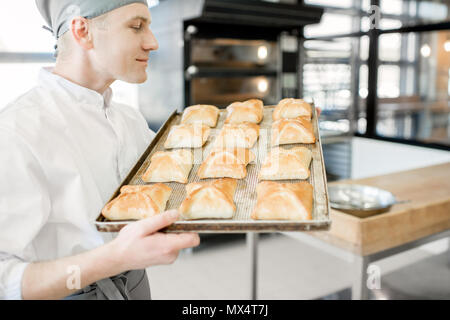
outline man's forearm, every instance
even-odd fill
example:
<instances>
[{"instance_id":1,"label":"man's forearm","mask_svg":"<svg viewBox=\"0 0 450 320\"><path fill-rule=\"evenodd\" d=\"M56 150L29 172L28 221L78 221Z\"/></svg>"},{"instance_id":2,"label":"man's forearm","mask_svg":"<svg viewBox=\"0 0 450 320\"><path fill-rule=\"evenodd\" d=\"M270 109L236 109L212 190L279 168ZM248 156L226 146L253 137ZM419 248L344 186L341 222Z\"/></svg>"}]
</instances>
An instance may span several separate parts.
<instances>
[{"instance_id":1,"label":"man's forearm","mask_svg":"<svg viewBox=\"0 0 450 320\"><path fill-rule=\"evenodd\" d=\"M22 280L22 299L60 299L72 294L79 289L102 279L116 275L123 271L119 265L119 261L115 258L114 251L111 242L100 247L81 254L45 262L30 263L25 270Z\"/></svg>"},{"instance_id":2,"label":"man's forearm","mask_svg":"<svg viewBox=\"0 0 450 320\"><path fill-rule=\"evenodd\" d=\"M157 232L163 228L172 224L178 219L178 212L174 209L154 216L131 223L121 230L117 238L98 248L85 253L52 261L32 263L27 266L22 277L22 299L60 299L72 294L77 290L102 279L116 275L127 270L142 269L150 266L174 263L181 249L197 246L201 242L197 233L184 233L174 234Z\"/></svg>"}]
</instances>

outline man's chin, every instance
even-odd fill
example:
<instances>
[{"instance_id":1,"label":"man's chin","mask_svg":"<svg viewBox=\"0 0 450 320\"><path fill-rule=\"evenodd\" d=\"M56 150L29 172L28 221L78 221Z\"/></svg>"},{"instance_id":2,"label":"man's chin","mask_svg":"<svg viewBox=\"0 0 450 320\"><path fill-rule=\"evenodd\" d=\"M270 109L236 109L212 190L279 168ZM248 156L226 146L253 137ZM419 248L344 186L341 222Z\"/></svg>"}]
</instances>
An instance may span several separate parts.
<instances>
[{"instance_id":1,"label":"man's chin","mask_svg":"<svg viewBox=\"0 0 450 320\"><path fill-rule=\"evenodd\" d=\"M142 73L144 74L138 74L131 76L125 76L120 79L120 80L128 83L139 84L144 83L147 79L148 77L146 72Z\"/></svg>"}]
</instances>

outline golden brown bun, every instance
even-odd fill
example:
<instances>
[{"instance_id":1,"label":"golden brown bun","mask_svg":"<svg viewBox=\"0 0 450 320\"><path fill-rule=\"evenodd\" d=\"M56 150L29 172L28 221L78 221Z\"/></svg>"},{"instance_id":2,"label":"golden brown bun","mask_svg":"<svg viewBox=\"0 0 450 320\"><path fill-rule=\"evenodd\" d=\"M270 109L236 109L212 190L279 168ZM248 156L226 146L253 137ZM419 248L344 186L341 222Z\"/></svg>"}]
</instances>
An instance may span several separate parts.
<instances>
[{"instance_id":1,"label":"golden brown bun","mask_svg":"<svg viewBox=\"0 0 450 320\"><path fill-rule=\"evenodd\" d=\"M312 157L311 151L304 147L296 147L289 149L285 149L278 147L271 149L271 150L262 164L259 176L259 180L276 180L299 179L306 179L309 177L310 173L309 167Z\"/></svg>"},{"instance_id":2,"label":"golden brown bun","mask_svg":"<svg viewBox=\"0 0 450 320\"><path fill-rule=\"evenodd\" d=\"M186 108L183 113L181 121L182 124L195 123L201 123L210 127L214 127L216 126L219 113L219 109L215 106L211 105L194 105Z\"/></svg>"},{"instance_id":3,"label":"golden brown bun","mask_svg":"<svg viewBox=\"0 0 450 320\"><path fill-rule=\"evenodd\" d=\"M151 157L149 166L143 175L142 180L146 182L169 182L171 181L183 183L187 183L189 174L193 164L193 156L191 150L181 149L178 149L170 151L158 151Z\"/></svg>"},{"instance_id":4,"label":"golden brown bun","mask_svg":"<svg viewBox=\"0 0 450 320\"><path fill-rule=\"evenodd\" d=\"M135 220L148 218L164 211L168 200L173 189L163 184L159 183L158 184L148 185L126 185L121 188L119 196L118 196L105 205L102 211L104 217L110 220Z\"/></svg>"},{"instance_id":5,"label":"golden brown bun","mask_svg":"<svg viewBox=\"0 0 450 320\"><path fill-rule=\"evenodd\" d=\"M300 118L290 119L281 119L273 122L271 132L271 142L272 146L284 144L303 143L315 143L315 136L313 130L312 123L301 117Z\"/></svg>"},{"instance_id":6,"label":"golden brown bun","mask_svg":"<svg viewBox=\"0 0 450 320\"><path fill-rule=\"evenodd\" d=\"M252 123L244 122L246 123L230 124L225 124L222 129L220 133L217 137L214 144L214 148L252 148L258 138L259 134L259 125Z\"/></svg>"},{"instance_id":7,"label":"golden brown bun","mask_svg":"<svg viewBox=\"0 0 450 320\"><path fill-rule=\"evenodd\" d=\"M311 119L312 115L312 106L308 103L301 99L286 98L286 99L281 100L275 108L272 115L274 121L284 118L291 118L304 117L309 120Z\"/></svg>"},{"instance_id":8,"label":"golden brown bun","mask_svg":"<svg viewBox=\"0 0 450 320\"><path fill-rule=\"evenodd\" d=\"M313 186L307 182L289 183L281 183L270 181L264 181L257 184L257 203L251 215L252 219L269 220L312 220L313 195Z\"/></svg>"},{"instance_id":9,"label":"golden brown bun","mask_svg":"<svg viewBox=\"0 0 450 320\"><path fill-rule=\"evenodd\" d=\"M241 123L245 122L258 123L263 119L263 101L256 99L252 99L242 102L235 102L231 104L227 107L227 117L224 123Z\"/></svg>"},{"instance_id":10,"label":"golden brown bun","mask_svg":"<svg viewBox=\"0 0 450 320\"><path fill-rule=\"evenodd\" d=\"M204 182L190 183L186 187L187 196L182 203L179 210L183 219L194 219L217 218L232 218L236 209L233 199L237 184L236 179L224 178L216 180Z\"/></svg>"},{"instance_id":11,"label":"golden brown bun","mask_svg":"<svg viewBox=\"0 0 450 320\"><path fill-rule=\"evenodd\" d=\"M240 179L245 178L247 174L246 165L255 159L255 155L249 149L241 148L235 148L233 149L213 149L211 152L200 166L198 172L199 179L212 178L217 178L226 177Z\"/></svg>"},{"instance_id":12,"label":"golden brown bun","mask_svg":"<svg viewBox=\"0 0 450 320\"><path fill-rule=\"evenodd\" d=\"M174 126L171 128L168 136L165 142L164 147L168 149L173 148L198 148L203 146L207 139L211 130L209 126L199 123L194 123L192 124L182 124Z\"/></svg>"}]
</instances>

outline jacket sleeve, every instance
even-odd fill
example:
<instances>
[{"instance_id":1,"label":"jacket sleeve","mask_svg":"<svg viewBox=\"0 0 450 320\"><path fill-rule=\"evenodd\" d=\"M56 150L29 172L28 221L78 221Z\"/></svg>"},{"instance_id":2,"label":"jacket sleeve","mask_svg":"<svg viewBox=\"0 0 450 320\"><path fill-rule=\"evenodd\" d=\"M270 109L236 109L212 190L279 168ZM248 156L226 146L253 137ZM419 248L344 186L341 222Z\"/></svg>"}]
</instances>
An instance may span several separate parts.
<instances>
[{"instance_id":1,"label":"jacket sleeve","mask_svg":"<svg viewBox=\"0 0 450 320\"><path fill-rule=\"evenodd\" d=\"M32 243L35 238L47 220L51 209L51 205L44 173L37 158L33 155L32 150L22 138L16 133L0 127L0 261L0 299L22 299L21 284L23 273L28 263L35 258L35 254Z\"/></svg>"}]
</instances>

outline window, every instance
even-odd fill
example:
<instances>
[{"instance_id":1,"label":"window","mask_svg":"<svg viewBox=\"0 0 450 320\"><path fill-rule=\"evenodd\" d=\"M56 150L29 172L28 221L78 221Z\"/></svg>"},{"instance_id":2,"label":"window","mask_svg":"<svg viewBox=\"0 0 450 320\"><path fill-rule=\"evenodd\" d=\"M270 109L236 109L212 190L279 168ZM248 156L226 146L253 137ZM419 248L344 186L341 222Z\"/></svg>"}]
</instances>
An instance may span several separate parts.
<instances>
[{"instance_id":1,"label":"window","mask_svg":"<svg viewBox=\"0 0 450 320\"><path fill-rule=\"evenodd\" d=\"M307 5L313 5L326 6L333 7L348 8L352 7L353 3L353 0L342 0L338 1L334 0L306 0L303 2Z\"/></svg>"},{"instance_id":2,"label":"window","mask_svg":"<svg viewBox=\"0 0 450 320\"><path fill-rule=\"evenodd\" d=\"M381 65L378 70L378 97L383 98L394 98L400 96L400 67L395 65Z\"/></svg>"},{"instance_id":3,"label":"window","mask_svg":"<svg viewBox=\"0 0 450 320\"><path fill-rule=\"evenodd\" d=\"M36 85L39 71L43 66L52 66L54 63L53 52L56 41L51 33L41 27L46 24L39 12L34 1L24 0L17 0L13 1L0 1L0 10L3 14L0 20L0 29L3 30L0 34L0 88L2 88L0 96L0 111L9 103ZM125 83L120 81L117 81L111 86L114 92L114 101L121 102L132 106L138 109L138 85ZM149 6L156 5L159 1L149 1Z\"/></svg>"},{"instance_id":4,"label":"window","mask_svg":"<svg viewBox=\"0 0 450 320\"><path fill-rule=\"evenodd\" d=\"M331 34L344 34L352 32L352 17L347 15L328 13L324 13L321 20L320 24L307 25L304 29L304 34L305 38L322 36L327 36Z\"/></svg>"},{"instance_id":5,"label":"window","mask_svg":"<svg viewBox=\"0 0 450 320\"><path fill-rule=\"evenodd\" d=\"M362 61L366 61L368 59L369 47L369 37L367 36L362 36L360 40L360 58Z\"/></svg>"},{"instance_id":6,"label":"window","mask_svg":"<svg viewBox=\"0 0 450 320\"><path fill-rule=\"evenodd\" d=\"M0 110L2 110L5 106L30 89L36 84L39 71L42 67L50 65L47 63L0 63L0 88L6 89L0 93Z\"/></svg>"},{"instance_id":7,"label":"window","mask_svg":"<svg viewBox=\"0 0 450 320\"><path fill-rule=\"evenodd\" d=\"M404 0L382 0L380 1L381 13L384 14L390 14L399 15L403 13L403 12L402 8Z\"/></svg>"},{"instance_id":8,"label":"window","mask_svg":"<svg viewBox=\"0 0 450 320\"><path fill-rule=\"evenodd\" d=\"M0 97L0 110L4 108L7 104L28 90L35 85L38 77L39 68L53 64L52 51L55 41L51 33L41 28L45 23L39 13L37 8L33 2L22 0L8 2L0 1L0 12L9 14L3 14L0 20L0 29L5 31L0 34L0 86L2 90ZM18 57L18 52L20 55L20 60Z\"/></svg>"},{"instance_id":9,"label":"window","mask_svg":"<svg viewBox=\"0 0 450 320\"><path fill-rule=\"evenodd\" d=\"M312 98L317 106L319 106L324 109L339 109L344 110L349 107L351 95L350 90L350 67L345 64L306 64L304 67L304 78L303 82L304 90L304 96Z\"/></svg>"},{"instance_id":10,"label":"window","mask_svg":"<svg viewBox=\"0 0 450 320\"><path fill-rule=\"evenodd\" d=\"M380 65L378 75L379 82L378 89L377 134L383 137L419 141L450 146L450 140L450 103L449 84L450 52L446 50L446 43L450 36L450 31L434 31L432 32L409 33L401 35L406 39L418 40L416 47L416 60L413 64L410 60L414 55L408 53L408 59L399 65ZM408 50L413 47L408 45Z\"/></svg>"},{"instance_id":11,"label":"window","mask_svg":"<svg viewBox=\"0 0 450 320\"><path fill-rule=\"evenodd\" d=\"M402 43L401 35L398 33L391 34L384 34L379 37L379 59L382 61L399 61L401 57L401 53L400 50Z\"/></svg>"},{"instance_id":12,"label":"window","mask_svg":"<svg viewBox=\"0 0 450 320\"><path fill-rule=\"evenodd\" d=\"M366 12L370 9L370 0L354 1L350 5L345 1L341 3L316 0L311 0L304 3L324 5L325 13L320 24L305 27L305 60L303 79L304 93L308 93L323 104L327 110L355 109L356 122L352 127L356 133L371 137L442 148L450 148L450 31L444 28L450 21L450 0L380 0L381 17L378 34L369 33L371 20ZM368 87L369 73L376 69L377 77L376 99L368 104L367 98L372 88ZM377 37L374 47L378 52L378 61L372 64L369 58L370 37ZM438 28L429 33L418 25L433 24L428 28ZM416 32L405 32L401 28L407 26ZM346 69L339 69L341 76L333 72L345 64ZM373 112L366 112L368 108L376 110L376 117L371 116Z\"/></svg>"},{"instance_id":13,"label":"window","mask_svg":"<svg viewBox=\"0 0 450 320\"><path fill-rule=\"evenodd\" d=\"M55 40L50 32L43 29L42 27L45 23L33 1L25 0L16 0L14 1L0 1L0 12L2 12L2 17L0 20L0 30L3 30L0 34L0 52L52 52L55 44Z\"/></svg>"}]
</instances>

